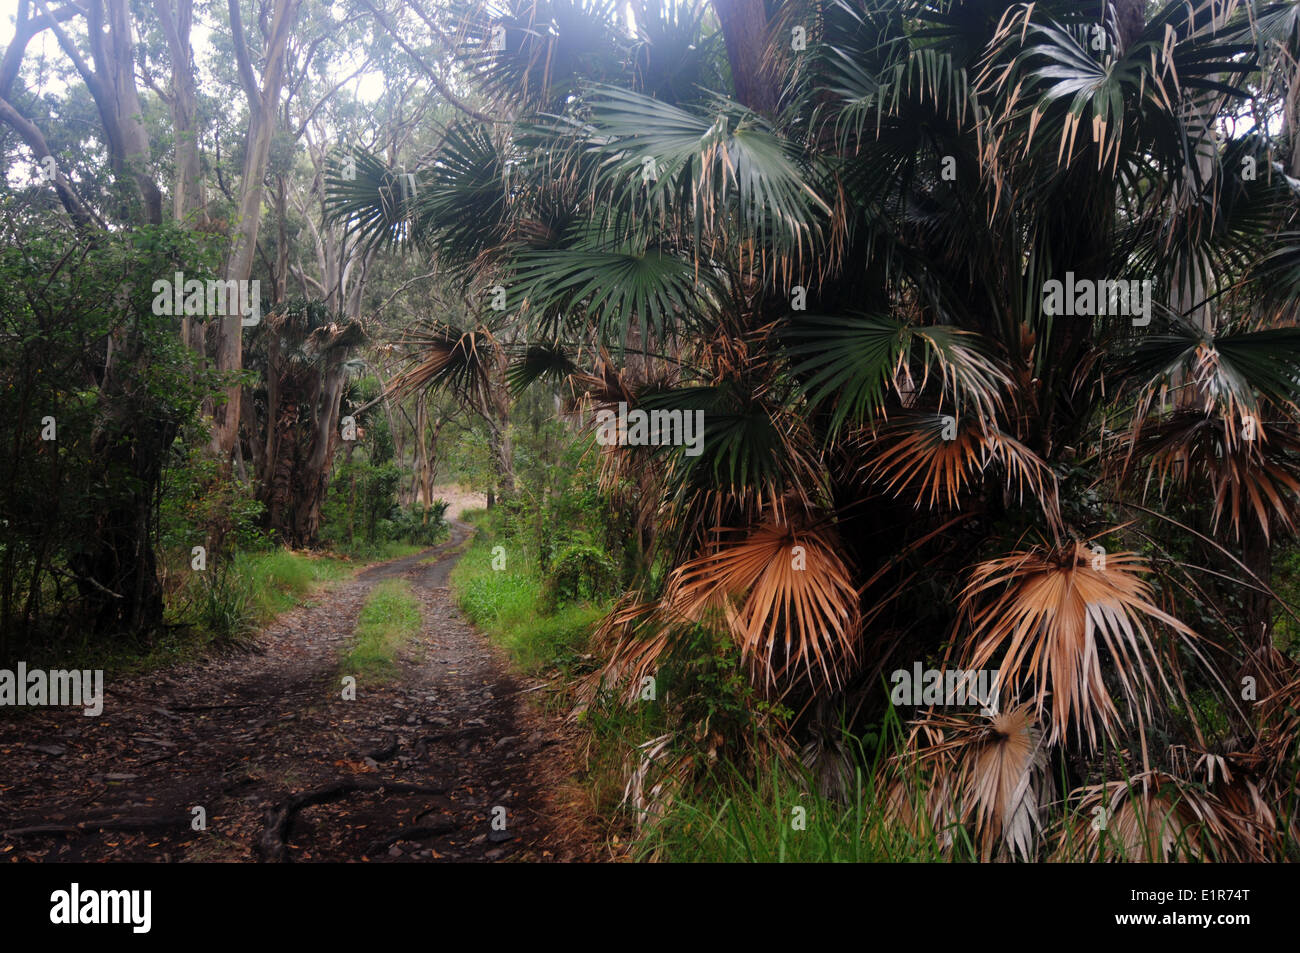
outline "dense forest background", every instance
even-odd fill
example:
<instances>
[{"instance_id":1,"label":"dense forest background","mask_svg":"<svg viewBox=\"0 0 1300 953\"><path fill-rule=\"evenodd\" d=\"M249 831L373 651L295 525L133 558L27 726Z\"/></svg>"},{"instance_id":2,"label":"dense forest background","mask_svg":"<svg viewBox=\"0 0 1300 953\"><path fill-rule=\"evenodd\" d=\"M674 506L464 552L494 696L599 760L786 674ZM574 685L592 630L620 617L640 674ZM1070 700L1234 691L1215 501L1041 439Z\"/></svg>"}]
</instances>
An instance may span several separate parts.
<instances>
[{"instance_id":1,"label":"dense forest background","mask_svg":"<svg viewBox=\"0 0 1300 953\"><path fill-rule=\"evenodd\" d=\"M762 843L805 858L1295 860L1300 691L1295 533L1300 505L1300 5L1239 0L1008 3L1001 0L401 0L16 0L0 68L0 660L133 669L246 643L261 623L339 567L417 553L447 538L451 489L482 495L488 507L453 581L463 610L527 670L546 674L589 738L583 778L609 837L635 841L642 857L750 858ZM703 416L703 441L597 441L597 416L620 408ZM891 691L912 669L1001 672L993 710ZM255 324L229 294L222 308L159 309L156 282L258 282ZM1134 288L1132 308L1106 307L1098 281ZM824 819L817 838L792 839L802 810Z\"/></svg>"}]
</instances>

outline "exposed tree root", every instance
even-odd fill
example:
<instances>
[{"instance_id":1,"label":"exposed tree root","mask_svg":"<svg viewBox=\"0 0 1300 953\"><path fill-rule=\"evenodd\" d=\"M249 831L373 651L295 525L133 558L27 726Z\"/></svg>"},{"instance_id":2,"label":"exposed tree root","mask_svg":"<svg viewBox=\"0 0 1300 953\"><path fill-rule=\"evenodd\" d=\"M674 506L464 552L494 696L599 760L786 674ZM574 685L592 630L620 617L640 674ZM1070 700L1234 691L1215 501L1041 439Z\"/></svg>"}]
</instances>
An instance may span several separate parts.
<instances>
[{"instance_id":1,"label":"exposed tree root","mask_svg":"<svg viewBox=\"0 0 1300 953\"><path fill-rule=\"evenodd\" d=\"M452 833L460 829L461 823L450 819L446 819L433 824L419 825L398 829L372 842L367 851L368 854L374 854L400 841L416 841Z\"/></svg>"},{"instance_id":2,"label":"exposed tree root","mask_svg":"<svg viewBox=\"0 0 1300 953\"><path fill-rule=\"evenodd\" d=\"M187 817L180 813L157 816L90 819L70 823L37 825L0 831L0 837L49 836L63 836L71 834L111 831L136 832L187 827Z\"/></svg>"},{"instance_id":3,"label":"exposed tree root","mask_svg":"<svg viewBox=\"0 0 1300 953\"><path fill-rule=\"evenodd\" d=\"M259 848L262 858L269 862L289 862L287 837L290 825L295 814L305 808L334 801L353 793L362 792L444 794L446 789L401 782L365 780L358 779L335 782L312 791L293 796L266 811L266 826L259 843Z\"/></svg>"}]
</instances>

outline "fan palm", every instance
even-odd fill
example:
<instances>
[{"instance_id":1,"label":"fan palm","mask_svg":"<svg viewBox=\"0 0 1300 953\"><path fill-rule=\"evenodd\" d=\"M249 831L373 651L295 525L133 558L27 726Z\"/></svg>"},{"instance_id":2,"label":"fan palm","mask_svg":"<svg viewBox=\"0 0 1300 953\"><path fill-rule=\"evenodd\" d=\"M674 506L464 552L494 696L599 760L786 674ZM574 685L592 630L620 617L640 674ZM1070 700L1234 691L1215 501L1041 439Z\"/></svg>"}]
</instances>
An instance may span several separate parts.
<instances>
[{"instance_id":1,"label":"fan palm","mask_svg":"<svg viewBox=\"0 0 1300 953\"><path fill-rule=\"evenodd\" d=\"M709 624L730 633L762 686L803 701L861 694L886 663L934 657L955 632L966 664L1003 667L1015 722L964 726L961 779L931 775L935 825L969 824L983 850L1033 857L1045 788L1036 781L1049 757L1090 792L1074 814L1130 775L1147 777L1154 799L1124 801L1116 820L1126 846L1154 857L1172 853L1161 826L1196 855L1209 843L1254 837L1224 804L1188 795L1165 739L1205 740L1185 696L1221 690L1222 678L1258 640L1200 597L1262 586L1271 540L1295 527L1300 339L1292 325L1298 277L1294 217L1300 203L1266 124L1252 122L1251 107L1280 108L1297 87L1294 4L1169 0L1142 17L1142 5L992 0L800 0L782 5L765 66L781 78L779 108L758 115L724 88L685 90L657 70L719 48L710 20L639 6L640 47L595 3L590 24L574 25L555 3L504 14L507 48L482 55L470 73L485 97L509 105L515 120L496 136L450 130L412 195L393 207L385 169L335 185L335 209L367 240L424 247L481 287L501 285L519 341L516 383L558 378L574 397L706 412L706 447L697 459L676 448L605 447L612 466L649 474L660 567L610 615L600 635L609 679L642 676L685 645L683 627ZM1149 327L1112 316L1060 316L1044 306L1044 282L1066 276L1149 281L1156 298ZM1128 551L1153 534L1204 551L1211 588L1179 581L1168 560ZM1184 524L1124 522L1143 493L1146 467L1157 485L1195 488L1177 500ZM420 381L446 381L447 340L430 345ZM1243 560L1205 541L1226 520L1242 549ZM1102 565L1076 540L1116 537ZM484 37L499 14L479 7L465 14ZM1221 704L1226 722L1257 737L1233 704ZM1261 775L1255 792L1281 802L1281 787ZM790 48L790 23L806 26L806 49ZM796 544L808 557L806 573L791 568ZM585 64L572 51L600 34Z\"/></svg>"}]
</instances>

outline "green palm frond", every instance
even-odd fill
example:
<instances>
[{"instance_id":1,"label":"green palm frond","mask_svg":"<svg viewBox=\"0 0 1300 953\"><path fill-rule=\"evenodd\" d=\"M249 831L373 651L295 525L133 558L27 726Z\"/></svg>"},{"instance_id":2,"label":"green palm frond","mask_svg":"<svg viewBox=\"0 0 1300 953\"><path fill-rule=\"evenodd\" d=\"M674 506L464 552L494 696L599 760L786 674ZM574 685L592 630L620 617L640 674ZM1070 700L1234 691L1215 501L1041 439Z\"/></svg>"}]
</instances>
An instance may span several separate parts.
<instances>
[{"instance_id":1,"label":"green palm frond","mask_svg":"<svg viewBox=\"0 0 1300 953\"><path fill-rule=\"evenodd\" d=\"M772 262L751 261L751 265L791 269L808 261L822 235L824 219L831 209L809 184L794 152L761 117L719 97L702 109L685 109L633 92L605 86L594 88L589 97L592 135L588 149L601 160L600 194L613 200L618 214L632 220L646 214L655 219L685 223L699 248L701 238L746 240L771 253Z\"/></svg>"},{"instance_id":2,"label":"green palm frond","mask_svg":"<svg viewBox=\"0 0 1300 953\"><path fill-rule=\"evenodd\" d=\"M984 64L976 85L985 94L1000 96L1002 121L1011 124L1022 154L1028 155L1036 138L1055 148L1058 164L1070 165L1085 144L1096 146L1098 168L1118 166L1126 135L1142 113L1149 118L1143 127L1147 135L1161 131L1150 143L1160 148L1169 164L1195 171L1196 140L1188 137L1178 105L1185 97L1215 94L1243 100L1247 93L1241 82L1255 67L1252 44L1231 38L1235 31L1224 18L1225 6L1208 0L1166 5L1148 21L1141 35L1122 52L1105 43L1100 51L1094 48L1095 33L1084 23L1073 28L1035 17L1033 5L1010 7L999 29L998 40Z\"/></svg>"},{"instance_id":3,"label":"green palm frond","mask_svg":"<svg viewBox=\"0 0 1300 953\"><path fill-rule=\"evenodd\" d=\"M705 490L719 489L739 497L772 498L791 493L808 498L815 496L824 482L824 471L809 448L806 427L786 409L763 400L757 400L741 382L724 380L710 386L648 388L637 395L637 406L648 411L680 411L685 414L702 414L703 434L698 447L688 452L682 445L649 449L654 455L671 457L680 467L681 483Z\"/></svg>"},{"instance_id":4,"label":"green palm frond","mask_svg":"<svg viewBox=\"0 0 1300 953\"><path fill-rule=\"evenodd\" d=\"M560 105L582 80L603 74L611 79L619 73L626 58L617 54L630 43L618 28L618 5L612 0L508 0L499 4L470 4L459 59L485 96L495 101L552 108Z\"/></svg>"},{"instance_id":5,"label":"green palm frond","mask_svg":"<svg viewBox=\"0 0 1300 953\"><path fill-rule=\"evenodd\" d=\"M580 370L568 353L556 343L517 346L513 350L513 359L507 370L506 378L512 393L519 394L539 380L564 380Z\"/></svg>"},{"instance_id":6,"label":"green palm frond","mask_svg":"<svg viewBox=\"0 0 1300 953\"><path fill-rule=\"evenodd\" d=\"M1178 274L1190 279L1202 288L1226 287L1258 270L1261 278L1270 277L1267 256L1276 243L1277 224L1285 220L1300 195L1300 184L1286 178L1273 164L1265 138L1253 133L1230 140L1214 156L1210 173L1198 187L1188 188L1181 183L1166 194L1154 195L1149 187L1125 196L1136 214L1129 229L1125 229L1117 241L1123 247L1133 247L1132 266L1140 274Z\"/></svg>"},{"instance_id":7,"label":"green palm frond","mask_svg":"<svg viewBox=\"0 0 1300 953\"><path fill-rule=\"evenodd\" d=\"M883 413L891 397L901 402L907 393L922 391L933 379L955 412L970 412L982 419L992 418L1004 409L1004 396L1011 381L978 334L947 326L920 327L887 315L800 315L790 320L786 333L793 374L800 378L800 387L813 405L831 404L830 430L836 433L848 420L867 421Z\"/></svg>"},{"instance_id":8,"label":"green palm frond","mask_svg":"<svg viewBox=\"0 0 1300 953\"><path fill-rule=\"evenodd\" d=\"M514 255L512 284L525 304L525 321L543 334L554 335L577 328L593 330L600 341L624 350L631 330L639 328L647 344L676 337L679 332L706 326L708 315L717 311L723 294L719 279L711 270L698 269L689 261L662 248L609 248L579 243L567 248L525 249Z\"/></svg>"},{"instance_id":9,"label":"green palm frond","mask_svg":"<svg viewBox=\"0 0 1300 953\"><path fill-rule=\"evenodd\" d=\"M1300 300L1300 231L1287 231L1276 235L1274 248L1257 262L1253 277L1267 303L1294 315L1297 300Z\"/></svg>"},{"instance_id":10,"label":"green palm frond","mask_svg":"<svg viewBox=\"0 0 1300 953\"><path fill-rule=\"evenodd\" d=\"M447 127L429 165L422 169L416 180L416 191L409 204L412 236L449 262L472 263L481 255L499 246L507 236L510 218L508 159L487 128L481 124L457 121Z\"/></svg>"},{"instance_id":11,"label":"green palm frond","mask_svg":"<svg viewBox=\"0 0 1300 953\"><path fill-rule=\"evenodd\" d=\"M1300 328L1276 328L1260 330L1234 330L1210 337L1186 321L1174 321L1167 332L1147 335L1118 369L1121 381L1140 397L1142 407L1148 407L1159 396L1178 386L1191 390L1184 402L1200 406L1205 413L1218 413L1228 421L1238 420L1244 415L1257 415L1261 398L1277 406L1296 409L1300 390Z\"/></svg>"},{"instance_id":12,"label":"green palm frond","mask_svg":"<svg viewBox=\"0 0 1300 953\"><path fill-rule=\"evenodd\" d=\"M409 244L412 237L410 225L411 201L418 192L418 177L413 173L392 169L377 155L358 147L353 150L349 162L335 161L330 163L325 176L327 221L345 224L345 234L355 237L365 248L400 248Z\"/></svg>"}]
</instances>

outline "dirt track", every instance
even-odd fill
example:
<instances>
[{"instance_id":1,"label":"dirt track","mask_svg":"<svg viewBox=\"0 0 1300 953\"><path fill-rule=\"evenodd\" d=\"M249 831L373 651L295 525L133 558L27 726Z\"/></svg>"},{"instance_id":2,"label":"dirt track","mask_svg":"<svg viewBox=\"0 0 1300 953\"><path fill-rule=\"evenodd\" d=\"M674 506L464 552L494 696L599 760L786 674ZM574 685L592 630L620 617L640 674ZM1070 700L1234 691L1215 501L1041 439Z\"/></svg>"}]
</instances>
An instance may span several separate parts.
<instances>
[{"instance_id":1,"label":"dirt track","mask_svg":"<svg viewBox=\"0 0 1300 953\"><path fill-rule=\"evenodd\" d=\"M6 860L267 861L589 860L592 846L572 782L572 741L559 720L543 715L527 702L530 686L512 679L500 654L462 619L446 586L449 572L470 528L456 523L451 541L433 551L373 566L320 592L308 604L281 617L260 636L253 649L130 680L107 679L103 715L90 719L78 709L44 709L0 722L0 855ZM399 653L400 676L383 688L358 687L356 701L343 700L339 660L369 591L379 580L408 578L421 604L423 631ZM206 811L207 830L191 829L196 805Z\"/></svg>"}]
</instances>

